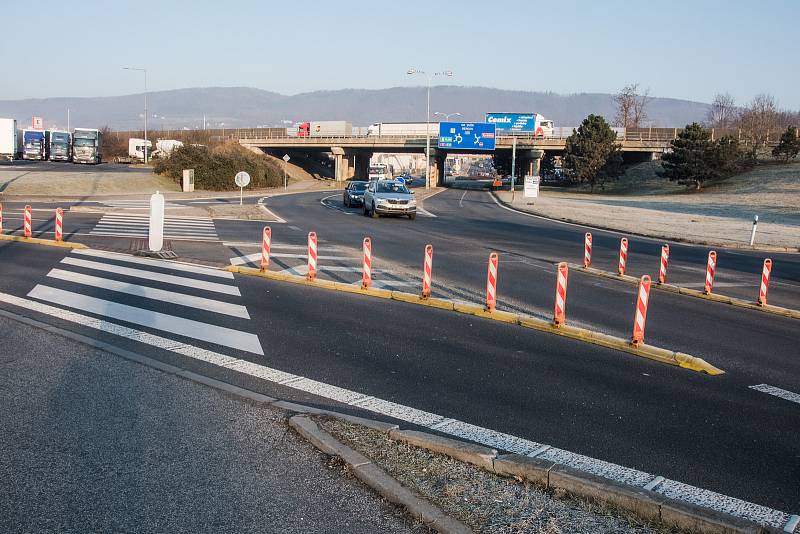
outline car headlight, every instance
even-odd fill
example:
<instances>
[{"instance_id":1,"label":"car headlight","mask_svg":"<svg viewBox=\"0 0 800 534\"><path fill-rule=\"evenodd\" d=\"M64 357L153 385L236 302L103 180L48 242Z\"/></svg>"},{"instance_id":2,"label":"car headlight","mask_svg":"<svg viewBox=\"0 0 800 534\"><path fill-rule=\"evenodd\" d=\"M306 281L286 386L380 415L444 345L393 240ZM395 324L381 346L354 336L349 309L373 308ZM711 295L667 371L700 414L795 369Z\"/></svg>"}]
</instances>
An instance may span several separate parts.
<instances>
[{"instance_id":1,"label":"car headlight","mask_svg":"<svg viewBox=\"0 0 800 534\"><path fill-rule=\"evenodd\" d=\"M387 202L387 200L385 199L377 199L377 203L380 204L386 204Z\"/></svg>"},{"instance_id":2,"label":"car headlight","mask_svg":"<svg viewBox=\"0 0 800 534\"><path fill-rule=\"evenodd\" d=\"M416 199L410 199L408 203L408 205L412 206L416 206L417 202Z\"/></svg>"}]
</instances>

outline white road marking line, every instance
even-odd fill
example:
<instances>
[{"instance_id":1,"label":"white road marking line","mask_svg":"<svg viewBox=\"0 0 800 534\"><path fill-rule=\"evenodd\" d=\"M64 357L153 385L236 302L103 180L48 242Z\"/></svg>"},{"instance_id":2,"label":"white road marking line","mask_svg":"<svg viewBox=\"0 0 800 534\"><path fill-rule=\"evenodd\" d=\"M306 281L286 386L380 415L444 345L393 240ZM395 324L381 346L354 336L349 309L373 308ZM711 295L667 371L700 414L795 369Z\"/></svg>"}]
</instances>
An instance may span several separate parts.
<instances>
[{"instance_id":1,"label":"white road marking line","mask_svg":"<svg viewBox=\"0 0 800 534\"><path fill-rule=\"evenodd\" d=\"M357 405L368 410L414 424L430 427L443 421L445 417L399 404L370 397L354 391L310 379L296 380L296 375L254 363L227 356L211 351L73 312L0 292L0 301L32 311L48 315L86 327L110 333L177 353L195 359L228 368L235 367L235 371L275 383L291 381L294 389L353 405ZM788 527L795 517L780 511L683 484L686 491L671 491L677 499L691 495L687 492L704 492L701 505L716 510L727 511L733 515L777 527ZM441 431L493 447L523 455L542 449L543 444L466 423L459 424L455 420ZM603 462L607 467L616 465ZM651 474L648 483L655 479ZM627 470L640 473L636 470Z\"/></svg>"},{"instance_id":2,"label":"white road marking line","mask_svg":"<svg viewBox=\"0 0 800 534\"><path fill-rule=\"evenodd\" d=\"M288 227L293 230L297 231L301 231L302 230L298 227L293 225L289 225Z\"/></svg>"},{"instance_id":3,"label":"white road marking line","mask_svg":"<svg viewBox=\"0 0 800 534\"><path fill-rule=\"evenodd\" d=\"M796 403L800 404L800 394L796 393L766 384L761 384L757 385L749 386L749 388L758 391L765 393Z\"/></svg>"},{"instance_id":4,"label":"white road marking line","mask_svg":"<svg viewBox=\"0 0 800 534\"><path fill-rule=\"evenodd\" d=\"M63 259L62 263L75 266L102 271L107 273L111 273L181 286L237 296L241 296L239 290L236 286L166 274L145 270L131 268L111 264L85 260L68 256Z\"/></svg>"},{"instance_id":5,"label":"white road marking line","mask_svg":"<svg viewBox=\"0 0 800 534\"><path fill-rule=\"evenodd\" d=\"M260 262L261 256L261 252L232 258L230 260L231 265L243 265L247 263L255 263ZM289 258L306 259L308 254L286 253L276 253L270 252L270 258ZM322 255L317 257L318 260L356 260L355 256L350 257L340 256L328 256Z\"/></svg>"},{"instance_id":6,"label":"white road marking line","mask_svg":"<svg viewBox=\"0 0 800 534\"><path fill-rule=\"evenodd\" d=\"M215 300L197 296L128 283L118 281L55 268L50 271L47 276L65 281L127 294L153 300L160 301L241 318L250 319L245 306Z\"/></svg>"},{"instance_id":7,"label":"white road marking line","mask_svg":"<svg viewBox=\"0 0 800 534\"><path fill-rule=\"evenodd\" d=\"M277 223L282 224L286 223L286 220L279 216L274 212L269 209L265 206L265 201L270 197L261 197L257 202L257 204L261 210L274 219L273 222Z\"/></svg>"},{"instance_id":8,"label":"white road marking line","mask_svg":"<svg viewBox=\"0 0 800 534\"><path fill-rule=\"evenodd\" d=\"M119 320L175 334L261 355L264 353L257 335L229 328L201 322L150 310L88 296L39 284L28 295L29 297Z\"/></svg>"},{"instance_id":9,"label":"white road marking line","mask_svg":"<svg viewBox=\"0 0 800 534\"><path fill-rule=\"evenodd\" d=\"M784 531L790 533L794 532L800 524L800 515L792 515L784 528Z\"/></svg>"},{"instance_id":10,"label":"white road marking line","mask_svg":"<svg viewBox=\"0 0 800 534\"><path fill-rule=\"evenodd\" d=\"M74 249L71 253L82 255L108 259L125 262L164 268L180 271L233 280L235 276L230 272L189 263L162 260L138 257L127 254L90 249Z\"/></svg>"},{"instance_id":11,"label":"white road marking line","mask_svg":"<svg viewBox=\"0 0 800 534\"><path fill-rule=\"evenodd\" d=\"M91 232L88 234L70 234L70 236L79 235L84 235L104 237L131 238L149 238L148 234L144 233L129 233L107 232ZM186 234L182 235L176 234L165 234L164 238L169 240L182 241L207 242L218 242L219 240L215 238L205 238ZM49 234L54 232L45 232Z\"/></svg>"},{"instance_id":12,"label":"white road marking line","mask_svg":"<svg viewBox=\"0 0 800 534\"><path fill-rule=\"evenodd\" d=\"M463 200L464 198L468 192L468 190L465 190L461 197L459 201L459 207L463 207Z\"/></svg>"},{"instance_id":13,"label":"white road marking line","mask_svg":"<svg viewBox=\"0 0 800 534\"><path fill-rule=\"evenodd\" d=\"M98 225L112 225L134 227L142 226L147 227L149 226L149 220L141 219L131 220L127 220L114 217L103 217L98 223ZM165 218L165 226L170 226L178 228L201 228L214 230L215 228L213 221L205 222L171 221Z\"/></svg>"}]
</instances>

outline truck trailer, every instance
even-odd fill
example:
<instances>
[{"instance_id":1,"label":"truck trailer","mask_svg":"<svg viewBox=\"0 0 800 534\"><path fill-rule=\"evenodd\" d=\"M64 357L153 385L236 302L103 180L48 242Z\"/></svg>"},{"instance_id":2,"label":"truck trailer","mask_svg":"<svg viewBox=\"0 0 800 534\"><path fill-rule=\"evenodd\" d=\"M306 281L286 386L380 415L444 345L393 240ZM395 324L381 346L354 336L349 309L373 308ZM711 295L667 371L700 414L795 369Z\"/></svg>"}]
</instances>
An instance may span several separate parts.
<instances>
[{"instance_id":1,"label":"truck trailer","mask_svg":"<svg viewBox=\"0 0 800 534\"><path fill-rule=\"evenodd\" d=\"M427 133L432 136L438 136L439 132L439 122L433 122L428 123L424 122L392 122L390 123L377 123L373 124L368 127L367 135L372 136L411 136L418 135L423 136Z\"/></svg>"},{"instance_id":2,"label":"truck trailer","mask_svg":"<svg viewBox=\"0 0 800 534\"><path fill-rule=\"evenodd\" d=\"M297 137L305 137L352 136L352 123L345 121L317 121L315 122L303 122L298 126Z\"/></svg>"},{"instance_id":3,"label":"truck trailer","mask_svg":"<svg viewBox=\"0 0 800 534\"><path fill-rule=\"evenodd\" d=\"M0 159L11 161L19 157L19 147L17 125L16 119L0 118Z\"/></svg>"},{"instance_id":4,"label":"truck trailer","mask_svg":"<svg viewBox=\"0 0 800 534\"><path fill-rule=\"evenodd\" d=\"M72 158L72 137L69 131L52 130L50 133L49 148L49 157L50 161L62 161L69 162Z\"/></svg>"},{"instance_id":5,"label":"truck trailer","mask_svg":"<svg viewBox=\"0 0 800 534\"><path fill-rule=\"evenodd\" d=\"M24 129L22 133L22 158L26 160L36 160L43 161L47 159L49 147L49 136L50 132L45 130L36 130Z\"/></svg>"},{"instance_id":6,"label":"truck trailer","mask_svg":"<svg viewBox=\"0 0 800 534\"><path fill-rule=\"evenodd\" d=\"M80 128L76 128L72 136L73 146L73 163L82 163L99 164L102 160L102 133L99 129Z\"/></svg>"}]
</instances>

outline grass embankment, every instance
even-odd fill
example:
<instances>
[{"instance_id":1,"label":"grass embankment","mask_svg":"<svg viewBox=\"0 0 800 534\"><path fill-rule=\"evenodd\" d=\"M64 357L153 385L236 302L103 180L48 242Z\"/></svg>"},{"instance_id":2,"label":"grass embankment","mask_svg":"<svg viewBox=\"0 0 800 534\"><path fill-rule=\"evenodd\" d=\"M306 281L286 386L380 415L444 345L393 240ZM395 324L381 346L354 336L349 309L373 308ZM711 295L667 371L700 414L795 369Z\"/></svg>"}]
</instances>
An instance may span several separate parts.
<instances>
[{"instance_id":1,"label":"grass embankment","mask_svg":"<svg viewBox=\"0 0 800 534\"><path fill-rule=\"evenodd\" d=\"M230 142L212 148L201 146L186 145L173 151L170 157L157 161L154 171L171 179L180 185L183 169L194 169L195 189L223 191L239 189L234 182L234 176L241 171L247 172L252 177L248 188L257 189L283 185L283 172L276 164L264 155L255 153L234 142Z\"/></svg>"}]
</instances>

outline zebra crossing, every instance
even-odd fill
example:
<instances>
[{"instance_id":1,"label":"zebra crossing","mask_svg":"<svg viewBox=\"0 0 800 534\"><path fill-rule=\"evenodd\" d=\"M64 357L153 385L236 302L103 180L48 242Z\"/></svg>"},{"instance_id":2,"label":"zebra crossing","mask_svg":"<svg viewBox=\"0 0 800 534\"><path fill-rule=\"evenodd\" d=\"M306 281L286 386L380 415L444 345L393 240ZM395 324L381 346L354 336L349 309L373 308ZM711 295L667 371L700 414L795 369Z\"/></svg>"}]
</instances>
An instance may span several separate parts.
<instances>
[{"instance_id":1,"label":"zebra crossing","mask_svg":"<svg viewBox=\"0 0 800 534\"><path fill-rule=\"evenodd\" d=\"M362 258L360 250L320 243L320 253L317 257L318 262L317 269L318 276L355 285L361 285L362 265ZM270 269L285 274L304 276L308 274L307 257L307 246L272 242L270 254ZM396 270L372 269L372 287L400 291L408 291L419 285L419 280L414 280L398 275ZM230 263L235 266L260 267L261 252L231 258Z\"/></svg>"},{"instance_id":2,"label":"zebra crossing","mask_svg":"<svg viewBox=\"0 0 800 534\"><path fill-rule=\"evenodd\" d=\"M99 204L104 207L108 207L135 210L150 210L150 199L132 200L118 199L120 200L108 200L100 201ZM165 208L174 209L185 209L191 206L182 205L173 202L165 201Z\"/></svg>"},{"instance_id":3,"label":"zebra crossing","mask_svg":"<svg viewBox=\"0 0 800 534\"><path fill-rule=\"evenodd\" d=\"M88 234L98 236L144 238L148 238L149 215L145 214L105 214ZM166 216L164 222L164 238L174 240L219 241L213 219L205 217L192 217Z\"/></svg>"},{"instance_id":4,"label":"zebra crossing","mask_svg":"<svg viewBox=\"0 0 800 534\"><path fill-rule=\"evenodd\" d=\"M128 323L144 329L147 335L163 336L171 342L165 345L194 345L200 342L259 355L264 354L258 335L240 329L250 318L245 306L240 303L241 293L233 282L233 273L195 265L164 261L90 249L73 250L47 274L46 278L27 294L29 298L70 312L87 313L94 318L113 324L108 330L115 334L116 327L125 328Z\"/></svg>"}]
</instances>

